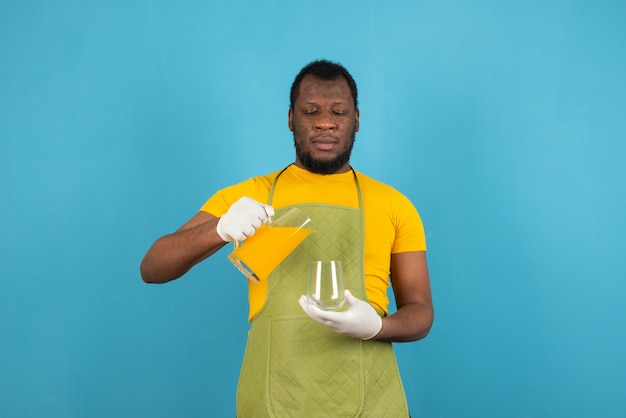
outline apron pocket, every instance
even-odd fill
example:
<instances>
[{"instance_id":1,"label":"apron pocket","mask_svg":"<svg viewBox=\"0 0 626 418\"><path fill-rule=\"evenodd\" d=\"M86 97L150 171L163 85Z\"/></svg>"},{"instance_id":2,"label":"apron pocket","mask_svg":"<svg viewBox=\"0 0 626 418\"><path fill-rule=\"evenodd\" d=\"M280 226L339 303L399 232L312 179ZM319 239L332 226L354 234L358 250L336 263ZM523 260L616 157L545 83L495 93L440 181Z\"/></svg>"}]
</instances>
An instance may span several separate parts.
<instances>
[{"instance_id":1,"label":"apron pocket","mask_svg":"<svg viewBox=\"0 0 626 418\"><path fill-rule=\"evenodd\" d=\"M298 316L271 317L269 331L270 338L268 363L269 370L268 391L271 414L281 417L288 416L353 417L360 413L363 403L363 364L362 341L338 334L306 317Z\"/></svg>"}]
</instances>

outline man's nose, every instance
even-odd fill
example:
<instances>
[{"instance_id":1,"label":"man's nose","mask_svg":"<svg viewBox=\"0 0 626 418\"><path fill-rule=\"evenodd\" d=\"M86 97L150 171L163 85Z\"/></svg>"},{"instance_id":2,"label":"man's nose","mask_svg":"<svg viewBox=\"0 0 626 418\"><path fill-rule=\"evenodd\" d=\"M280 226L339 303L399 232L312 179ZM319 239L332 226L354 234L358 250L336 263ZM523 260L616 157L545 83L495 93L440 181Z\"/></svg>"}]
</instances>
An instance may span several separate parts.
<instances>
[{"instance_id":1,"label":"man's nose","mask_svg":"<svg viewBox=\"0 0 626 418\"><path fill-rule=\"evenodd\" d=\"M337 124L336 119L330 112L321 112L318 116L315 121L315 129L320 130L333 130L337 128Z\"/></svg>"}]
</instances>

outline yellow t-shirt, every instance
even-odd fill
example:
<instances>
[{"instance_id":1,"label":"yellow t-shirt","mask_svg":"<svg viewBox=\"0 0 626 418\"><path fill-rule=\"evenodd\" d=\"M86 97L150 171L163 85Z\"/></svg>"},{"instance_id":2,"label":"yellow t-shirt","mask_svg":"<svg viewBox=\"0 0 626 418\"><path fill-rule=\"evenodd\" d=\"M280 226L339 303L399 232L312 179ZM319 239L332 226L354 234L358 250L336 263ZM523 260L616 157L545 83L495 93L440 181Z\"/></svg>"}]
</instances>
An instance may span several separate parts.
<instances>
[{"instance_id":1,"label":"yellow t-shirt","mask_svg":"<svg viewBox=\"0 0 626 418\"><path fill-rule=\"evenodd\" d=\"M388 303L387 290L389 286L390 264L390 255L396 253L426 250L425 236L421 219L413 204L403 195L392 187L371 178L357 171L362 193L365 229L365 263L364 267L366 292L369 302L381 312L388 315ZM311 173L292 164L281 174L274 193L272 207L279 208L300 203L324 203L358 208L359 204L356 186L352 172L330 175L320 175ZM260 202L267 203L271 185L280 171L266 175L252 178L219 191L206 202L200 210L218 217L223 215L233 203L243 196L247 196ZM249 285L250 319L254 317L264 305L267 292L266 283L262 283Z\"/></svg>"}]
</instances>

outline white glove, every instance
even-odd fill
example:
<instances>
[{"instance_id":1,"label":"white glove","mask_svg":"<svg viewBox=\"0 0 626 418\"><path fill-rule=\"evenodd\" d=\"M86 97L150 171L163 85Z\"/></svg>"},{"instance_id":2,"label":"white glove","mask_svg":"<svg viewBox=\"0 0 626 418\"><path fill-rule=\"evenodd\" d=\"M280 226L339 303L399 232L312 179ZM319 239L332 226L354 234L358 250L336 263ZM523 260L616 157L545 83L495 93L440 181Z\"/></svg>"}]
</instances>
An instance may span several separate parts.
<instances>
[{"instance_id":1,"label":"white glove","mask_svg":"<svg viewBox=\"0 0 626 418\"><path fill-rule=\"evenodd\" d=\"M368 340L376 336L379 332L382 326L382 320L373 307L368 303L355 297L346 289L344 295L348 308L347 310L338 312L334 311L324 311L309 303L307 297L303 295L299 300L300 305L306 314L314 320L334 330L339 333L352 337Z\"/></svg>"},{"instance_id":2,"label":"white glove","mask_svg":"<svg viewBox=\"0 0 626 418\"><path fill-rule=\"evenodd\" d=\"M274 209L270 206L256 201L248 197L243 197L231 205L226 214L221 217L217 225L217 233L224 241L229 242L236 240L241 241L255 234L256 230L271 217L274 216Z\"/></svg>"}]
</instances>

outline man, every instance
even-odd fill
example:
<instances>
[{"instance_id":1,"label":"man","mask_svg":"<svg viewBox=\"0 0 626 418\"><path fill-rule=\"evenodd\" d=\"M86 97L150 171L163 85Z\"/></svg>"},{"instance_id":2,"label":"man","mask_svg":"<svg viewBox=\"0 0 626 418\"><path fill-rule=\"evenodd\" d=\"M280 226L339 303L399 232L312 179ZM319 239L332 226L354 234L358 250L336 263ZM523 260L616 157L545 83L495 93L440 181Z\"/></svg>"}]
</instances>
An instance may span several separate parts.
<instances>
[{"instance_id":1,"label":"man","mask_svg":"<svg viewBox=\"0 0 626 418\"><path fill-rule=\"evenodd\" d=\"M342 65L323 60L313 62L302 69L292 85L288 125L293 134L296 151L295 163L268 175L256 177L219 191L205 203L201 210L176 232L158 239L147 253L141 265L142 278L148 283L163 283L180 277L196 264L216 252L228 242L246 240L271 216L277 216L292 207L299 207L313 219L317 229L260 284L249 283L250 320L251 325L237 393L237 416L244 417L312 415L317 416L408 416L408 410L391 343L417 340L427 336L433 320L433 310L425 251L426 247L422 223L413 205L395 189L352 169L349 160L359 122L357 87L352 77ZM320 310L301 296L306 288L309 260L340 259L344 268L346 310L334 312ZM389 316L386 291L391 281L398 310Z\"/></svg>"}]
</instances>

